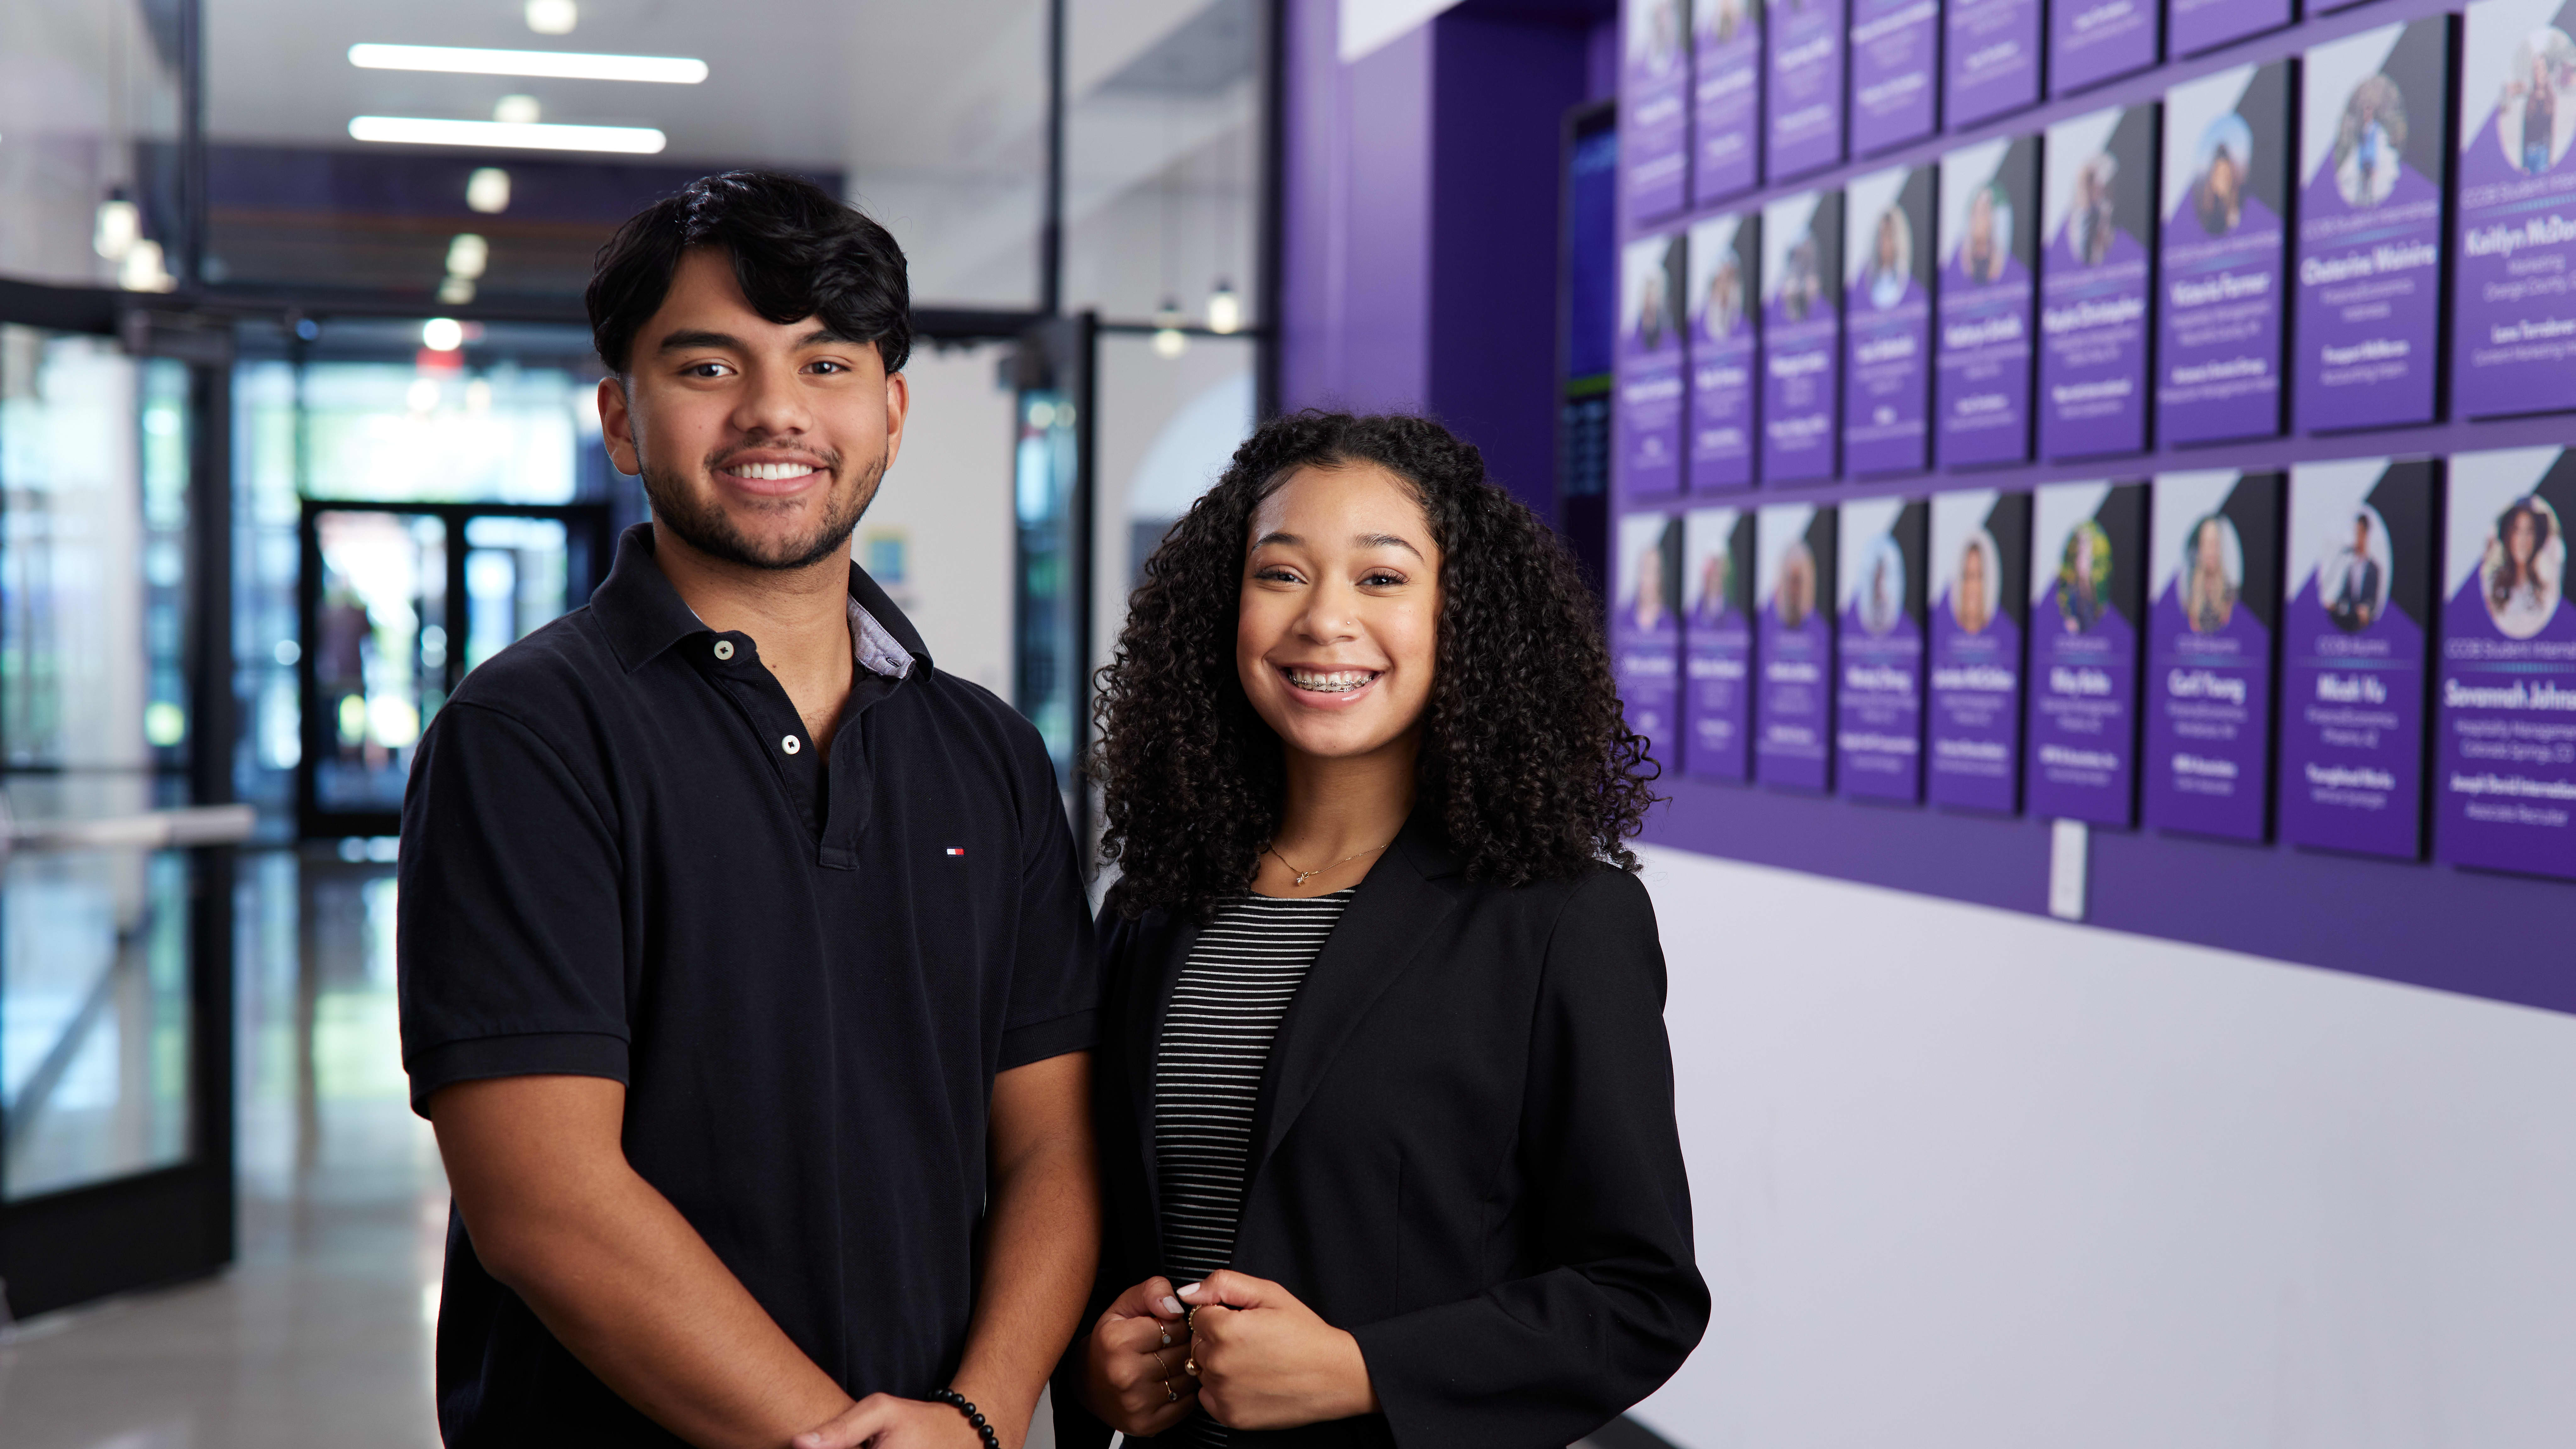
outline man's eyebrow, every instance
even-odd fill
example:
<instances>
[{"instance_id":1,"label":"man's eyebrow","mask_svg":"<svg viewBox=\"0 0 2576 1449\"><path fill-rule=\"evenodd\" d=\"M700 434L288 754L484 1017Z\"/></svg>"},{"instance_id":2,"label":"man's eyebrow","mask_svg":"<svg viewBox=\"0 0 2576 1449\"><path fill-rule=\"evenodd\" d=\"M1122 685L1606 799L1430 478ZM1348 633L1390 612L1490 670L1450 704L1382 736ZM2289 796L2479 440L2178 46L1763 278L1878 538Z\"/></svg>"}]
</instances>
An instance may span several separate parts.
<instances>
[{"instance_id":1,"label":"man's eyebrow","mask_svg":"<svg viewBox=\"0 0 2576 1449\"><path fill-rule=\"evenodd\" d=\"M706 348L744 350L741 340L729 334L705 329L675 331L666 335L657 345L657 351L664 352Z\"/></svg>"}]
</instances>

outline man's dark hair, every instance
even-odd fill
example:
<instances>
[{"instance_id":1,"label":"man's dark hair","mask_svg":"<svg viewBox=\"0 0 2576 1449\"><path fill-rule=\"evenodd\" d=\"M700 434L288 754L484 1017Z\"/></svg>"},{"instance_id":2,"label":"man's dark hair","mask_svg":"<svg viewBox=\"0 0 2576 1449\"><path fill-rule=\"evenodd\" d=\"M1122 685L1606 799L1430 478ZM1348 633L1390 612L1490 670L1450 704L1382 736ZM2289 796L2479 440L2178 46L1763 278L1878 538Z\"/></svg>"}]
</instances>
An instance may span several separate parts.
<instances>
[{"instance_id":1,"label":"man's dark hair","mask_svg":"<svg viewBox=\"0 0 2576 1449\"><path fill-rule=\"evenodd\" d=\"M597 354L614 372L627 374L636 334L663 303L684 253L700 246L728 251L738 283L755 312L780 325L811 316L850 342L875 344L888 375L900 371L908 358L912 334L905 256L886 229L806 179L771 172L731 171L699 179L627 220L598 254L585 296Z\"/></svg>"}]
</instances>

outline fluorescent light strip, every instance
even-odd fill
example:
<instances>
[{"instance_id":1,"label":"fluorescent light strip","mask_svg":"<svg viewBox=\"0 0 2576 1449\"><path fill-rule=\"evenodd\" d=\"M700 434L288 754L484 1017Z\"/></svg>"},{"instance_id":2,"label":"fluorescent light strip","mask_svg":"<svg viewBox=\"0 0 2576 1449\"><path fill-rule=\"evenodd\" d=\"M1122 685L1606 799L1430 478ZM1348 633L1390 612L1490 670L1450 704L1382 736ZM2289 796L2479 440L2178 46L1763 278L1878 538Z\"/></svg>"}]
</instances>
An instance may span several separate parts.
<instances>
[{"instance_id":1,"label":"fluorescent light strip","mask_svg":"<svg viewBox=\"0 0 2576 1449\"><path fill-rule=\"evenodd\" d=\"M504 76L691 84L703 83L710 71L705 61L687 58L363 43L349 47L349 63L360 68Z\"/></svg>"},{"instance_id":2,"label":"fluorescent light strip","mask_svg":"<svg viewBox=\"0 0 2576 1449\"><path fill-rule=\"evenodd\" d=\"M666 146L666 135L657 128L596 126L373 116L358 116L349 121L348 131L353 139L367 142L562 151L583 151L649 155L660 153Z\"/></svg>"}]
</instances>

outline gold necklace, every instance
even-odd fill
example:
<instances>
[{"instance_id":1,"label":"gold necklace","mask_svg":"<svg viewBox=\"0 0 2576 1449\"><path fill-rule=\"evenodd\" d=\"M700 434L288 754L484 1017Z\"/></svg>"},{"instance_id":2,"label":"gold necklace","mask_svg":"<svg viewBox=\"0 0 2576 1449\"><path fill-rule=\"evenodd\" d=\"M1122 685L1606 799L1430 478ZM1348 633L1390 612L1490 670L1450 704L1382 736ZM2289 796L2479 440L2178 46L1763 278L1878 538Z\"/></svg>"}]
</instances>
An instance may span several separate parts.
<instances>
[{"instance_id":1,"label":"gold necklace","mask_svg":"<svg viewBox=\"0 0 2576 1449\"><path fill-rule=\"evenodd\" d=\"M1301 871L1270 846L1265 845L1265 852L1277 859L1294 877L1291 888L1302 888L1307 879L1372 854L1382 852L1391 846L1391 841L1386 844L1359 852L1327 866L1309 870Z\"/></svg>"}]
</instances>

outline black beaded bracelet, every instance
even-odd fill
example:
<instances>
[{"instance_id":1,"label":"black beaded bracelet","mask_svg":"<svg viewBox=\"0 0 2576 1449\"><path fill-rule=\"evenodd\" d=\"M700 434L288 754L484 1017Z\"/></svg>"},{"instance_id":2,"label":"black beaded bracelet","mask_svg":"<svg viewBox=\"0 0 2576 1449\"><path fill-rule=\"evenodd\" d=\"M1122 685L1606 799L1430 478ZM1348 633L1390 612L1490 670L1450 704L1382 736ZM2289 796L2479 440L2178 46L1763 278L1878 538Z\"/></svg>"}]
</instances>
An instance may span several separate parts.
<instances>
[{"instance_id":1,"label":"black beaded bracelet","mask_svg":"<svg viewBox=\"0 0 2576 1449\"><path fill-rule=\"evenodd\" d=\"M953 1389L939 1388L930 1395L932 1399L955 1408L965 1416L978 1435L985 1449L1000 1449L1000 1442L996 1431L975 1405Z\"/></svg>"}]
</instances>

